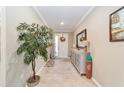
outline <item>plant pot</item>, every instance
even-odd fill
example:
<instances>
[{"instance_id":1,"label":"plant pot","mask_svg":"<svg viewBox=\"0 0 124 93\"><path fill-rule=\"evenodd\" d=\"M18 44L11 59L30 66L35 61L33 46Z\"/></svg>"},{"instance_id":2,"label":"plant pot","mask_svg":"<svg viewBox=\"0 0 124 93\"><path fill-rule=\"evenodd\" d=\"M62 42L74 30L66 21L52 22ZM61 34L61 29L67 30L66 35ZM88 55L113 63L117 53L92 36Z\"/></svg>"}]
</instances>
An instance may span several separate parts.
<instances>
[{"instance_id":1,"label":"plant pot","mask_svg":"<svg viewBox=\"0 0 124 93\"><path fill-rule=\"evenodd\" d=\"M35 78L35 80L33 76L30 77L27 81L27 86L29 87L33 87L37 85L38 83L39 85L40 80L40 76L36 75Z\"/></svg>"}]
</instances>

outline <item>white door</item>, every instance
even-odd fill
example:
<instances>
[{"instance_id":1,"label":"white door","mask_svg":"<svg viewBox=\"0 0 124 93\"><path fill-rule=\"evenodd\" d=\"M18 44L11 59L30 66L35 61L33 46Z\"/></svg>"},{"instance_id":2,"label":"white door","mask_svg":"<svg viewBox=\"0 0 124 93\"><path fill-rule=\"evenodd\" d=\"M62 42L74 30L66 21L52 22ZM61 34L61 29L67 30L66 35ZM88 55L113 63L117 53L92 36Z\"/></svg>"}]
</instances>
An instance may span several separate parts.
<instances>
[{"instance_id":1,"label":"white door","mask_svg":"<svg viewBox=\"0 0 124 93\"><path fill-rule=\"evenodd\" d=\"M67 58L68 56L68 33L56 33L55 36L55 56L61 58ZM65 38L65 41L62 42L60 39L62 36Z\"/></svg>"}]
</instances>

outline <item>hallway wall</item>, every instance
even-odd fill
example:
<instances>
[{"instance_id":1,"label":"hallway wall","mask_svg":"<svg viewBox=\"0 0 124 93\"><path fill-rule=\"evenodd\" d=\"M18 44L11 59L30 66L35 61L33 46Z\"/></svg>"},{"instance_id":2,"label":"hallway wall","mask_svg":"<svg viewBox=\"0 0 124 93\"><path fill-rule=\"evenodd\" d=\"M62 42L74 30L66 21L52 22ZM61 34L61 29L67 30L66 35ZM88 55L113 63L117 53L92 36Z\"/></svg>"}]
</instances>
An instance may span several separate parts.
<instances>
[{"instance_id":1,"label":"hallway wall","mask_svg":"<svg viewBox=\"0 0 124 93\"><path fill-rule=\"evenodd\" d=\"M35 12L32 7L26 7L22 6L24 7L6 7L6 19L7 23L6 25L7 29L6 38L7 48L6 52L7 60L6 59L7 63L7 72L6 79L7 83L6 81L6 86L25 86L25 83L27 79L30 75L32 71L31 69L31 65L29 66L23 63L23 60L22 55L18 56L17 57L16 51L19 45L18 46L17 38L18 32L17 34L16 27L20 24L18 23L25 22L26 22L30 24L33 23L37 23L41 25L43 24L40 18ZM40 59L38 59L37 62L37 66L36 70L38 71L39 68L43 66L44 66L45 63Z\"/></svg>"},{"instance_id":2,"label":"hallway wall","mask_svg":"<svg viewBox=\"0 0 124 93\"><path fill-rule=\"evenodd\" d=\"M80 26L74 33L74 38L75 38L77 33L78 33L84 29L86 28L87 30L87 35L88 39L90 42L90 50L93 57L93 77L103 86L124 86L124 72L123 74L124 68L124 57L123 59L124 51L124 42L109 42L109 14L110 14L121 7L118 6L114 7L110 6L112 7L107 6L109 7L96 7L88 17L84 20ZM74 42L76 42L75 40Z\"/></svg>"},{"instance_id":3,"label":"hallway wall","mask_svg":"<svg viewBox=\"0 0 124 93\"><path fill-rule=\"evenodd\" d=\"M69 34L68 37L68 55L70 58L71 54L71 50L73 47L73 32L69 32L71 33L67 33Z\"/></svg>"}]
</instances>

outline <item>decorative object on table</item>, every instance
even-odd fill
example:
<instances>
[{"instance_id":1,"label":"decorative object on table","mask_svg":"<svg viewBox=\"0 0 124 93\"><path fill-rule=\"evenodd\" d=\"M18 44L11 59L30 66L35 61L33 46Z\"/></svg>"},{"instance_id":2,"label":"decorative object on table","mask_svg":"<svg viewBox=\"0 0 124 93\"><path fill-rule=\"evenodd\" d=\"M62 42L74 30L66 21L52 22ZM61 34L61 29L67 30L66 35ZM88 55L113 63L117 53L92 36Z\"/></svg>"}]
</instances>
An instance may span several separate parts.
<instances>
[{"instance_id":1,"label":"decorative object on table","mask_svg":"<svg viewBox=\"0 0 124 93\"><path fill-rule=\"evenodd\" d=\"M85 53L86 52L87 54L88 49L86 45L84 48Z\"/></svg>"},{"instance_id":2,"label":"decorative object on table","mask_svg":"<svg viewBox=\"0 0 124 93\"><path fill-rule=\"evenodd\" d=\"M121 7L121 8L115 11L111 14L110 15L110 42L124 41L124 7Z\"/></svg>"},{"instance_id":3,"label":"decorative object on table","mask_svg":"<svg viewBox=\"0 0 124 93\"><path fill-rule=\"evenodd\" d=\"M90 53L91 52L88 52L86 58L86 77L87 79L91 79L92 75L92 57Z\"/></svg>"},{"instance_id":4,"label":"decorative object on table","mask_svg":"<svg viewBox=\"0 0 124 93\"><path fill-rule=\"evenodd\" d=\"M77 34L76 37L76 47L79 48L84 48L83 45L83 43L82 42L86 40L87 40L87 33L85 28L84 30Z\"/></svg>"},{"instance_id":5,"label":"decorative object on table","mask_svg":"<svg viewBox=\"0 0 124 93\"><path fill-rule=\"evenodd\" d=\"M66 39L65 38L63 35L63 33L61 37L60 36L60 41L63 42L65 42Z\"/></svg>"},{"instance_id":6,"label":"decorative object on table","mask_svg":"<svg viewBox=\"0 0 124 93\"><path fill-rule=\"evenodd\" d=\"M36 75L35 69L36 65L36 61L35 61L38 57L39 56L43 58L46 62L48 58L48 54L47 50L51 45L49 41L49 39L52 39L52 30L46 26L41 26L38 24L34 24L36 23L29 25L31 24L23 23L19 23L21 24L17 27L17 31L19 32L18 40L20 45L17 50L17 53L18 55L23 54L24 62L24 63L28 64L32 63L32 68L33 74L27 81L27 85L30 86L34 86L38 84L40 80L40 76Z\"/></svg>"},{"instance_id":7,"label":"decorative object on table","mask_svg":"<svg viewBox=\"0 0 124 93\"><path fill-rule=\"evenodd\" d=\"M82 47L83 46L86 53L88 52L89 48L89 41L85 40L87 41L83 41L82 43Z\"/></svg>"}]
</instances>

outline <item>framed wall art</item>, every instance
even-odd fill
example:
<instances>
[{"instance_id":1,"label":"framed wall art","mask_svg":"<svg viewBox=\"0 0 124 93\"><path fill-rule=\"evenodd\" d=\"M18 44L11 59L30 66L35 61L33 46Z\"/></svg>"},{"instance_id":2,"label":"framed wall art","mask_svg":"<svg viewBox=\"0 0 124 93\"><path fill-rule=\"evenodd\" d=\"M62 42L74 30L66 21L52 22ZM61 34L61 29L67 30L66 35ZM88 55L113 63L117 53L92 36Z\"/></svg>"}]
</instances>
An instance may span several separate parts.
<instances>
[{"instance_id":1,"label":"framed wall art","mask_svg":"<svg viewBox=\"0 0 124 93\"><path fill-rule=\"evenodd\" d=\"M110 42L124 41L124 7L121 7L121 8L117 10L110 14Z\"/></svg>"},{"instance_id":2,"label":"framed wall art","mask_svg":"<svg viewBox=\"0 0 124 93\"><path fill-rule=\"evenodd\" d=\"M79 48L84 48L83 45L83 43L82 42L86 40L87 40L87 33L85 28L84 30L77 34L76 37L76 47Z\"/></svg>"}]
</instances>

